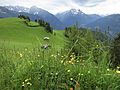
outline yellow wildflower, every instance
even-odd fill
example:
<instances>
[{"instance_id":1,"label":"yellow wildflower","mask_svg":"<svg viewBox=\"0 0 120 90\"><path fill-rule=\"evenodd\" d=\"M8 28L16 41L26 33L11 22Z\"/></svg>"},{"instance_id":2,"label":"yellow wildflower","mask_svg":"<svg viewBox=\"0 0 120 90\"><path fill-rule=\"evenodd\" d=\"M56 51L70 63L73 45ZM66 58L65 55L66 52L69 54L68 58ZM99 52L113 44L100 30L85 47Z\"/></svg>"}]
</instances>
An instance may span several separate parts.
<instances>
[{"instance_id":1,"label":"yellow wildflower","mask_svg":"<svg viewBox=\"0 0 120 90\"><path fill-rule=\"evenodd\" d=\"M88 71L88 75L90 72L91 71Z\"/></svg>"},{"instance_id":2,"label":"yellow wildflower","mask_svg":"<svg viewBox=\"0 0 120 90\"><path fill-rule=\"evenodd\" d=\"M27 82L32 79L30 78L28 79L26 79L25 82Z\"/></svg>"},{"instance_id":3,"label":"yellow wildflower","mask_svg":"<svg viewBox=\"0 0 120 90\"><path fill-rule=\"evenodd\" d=\"M80 76L82 74L79 73L78 75Z\"/></svg>"},{"instance_id":4,"label":"yellow wildflower","mask_svg":"<svg viewBox=\"0 0 120 90\"><path fill-rule=\"evenodd\" d=\"M25 85L25 83L23 81L22 84L23 88Z\"/></svg>"},{"instance_id":5,"label":"yellow wildflower","mask_svg":"<svg viewBox=\"0 0 120 90\"><path fill-rule=\"evenodd\" d=\"M51 55L52 58L54 55Z\"/></svg>"},{"instance_id":6,"label":"yellow wildflower","mask_svg":"<svg viewBox=\"0 0 120 90\"><path fill-rule=\"evenodd\" d=\"M21 54L19 54L22 59L23 55L20 53Z\"/></svg>"},{"instance_id":7,"label":"yellow wildflower","mask_svg":"<svg viewBox=\"0 0 120 90\"><path fill-rule=\"evenodd\" d=\"M55 74L58 75L58 73Z\"/></svg>"},{"instance_id":8,"label":"yellow wildflower","mask_svg":"<svg viewBox=\"0 0 120 90\"><path fill-rule=\"evenodd\" d=\"M96 45L96 47L99 47L99 45Z\"/></svg>"},{"instance_id":9,"label":"yellow wildflower","mask_svg":"<svg viewBox=\"0 0 120 90\"><path fill-rule=\"evenodd\" d=\"M110 69L107 69L107 71L110 71Z\"/></svg>"},{"instance_id":10,"label":"yellow wildflower","mask_svg":"<svg viewBox=\"0 0 120 90\"><path fill-rule=\"evenodd\" d=\"M40 57L40 55L37 56Z\"/></svg>"},{"instance_id":11,"label":"yellow wildflower","mask_svg":"<svg viewBox=\"0 0 120 90\"><path fill-rule=\"evenodd\" d=\"M75 64L71 61L68 61L69 64Z\"/></svg>"},{"instance_id":12,"label":"yellow wildflower","mask_svg":"<svg viewBox=\"0 0 120 90\"><path fill-rule=\"evenodd\" d=\"M25 48L25 51L27 51L27 48Z\"/></svg>"},{"instance_id":13,"label":"yellow wildflower","mask_svg":"<svg viewBox=\"0 0 120 90\"><path fill-rule=\"evenodd\" d=\"M63 63L63 60L60 62Z\"/></svg>"},{"instance_id":14,"label":"yellow wildflower","mask_svg":"<svg viewBox=\"0 0 120 90\"><path fill-rule=\"evenodd\" d=\"M71 82L73 79L74 78L70 78Z\"/></svg>"},{"instance_id":15,"label":"yellow wildflower","mask_svg":"<svg viewBox=\"0 0 120 90\"><path fill-rule=\"evenodd\" d=\"M116 73L120 74L120 71L118 70L116 70Z\"/></svg>"},{"instance_id":16,"label":"yellow wildflower","mask_svg":"<svg viewBox=\"0 0 120 90\"><path fill-rule=\"evenodd\" d=\"M71 61L67 61L71 64L73 62Z\"/></svg>"},{"instance_id":17,"label":"yellow wildflower","mask_svg":"<svg viewBox=\"0 0 120 90\"><path fill-rule=\"evenodd\" d=\"M61 54L58 53L57 55L59 56Z\"/></svg>"},{"instance_id":18,"label":"yellow wildflower","mask_svg":"<svg viewBox=\"0 0 120 90\"><path fill-rule=\"evenodd\" d=\"M84 75L82 74L81 74L82 76Z\"/></svg>"},{"instance_id":19,"label":"yellow wildflower","mask_svg":"<svg viewBox=\"0 0 120 90\"><path fill-rule=\"evenodd\" d=\"M29 79L26 79L25 82L29 81Z\"/></svg>"},{"instance_id":20,"label":"yellow wildflower","mask_svg":"<svg viewBox=\"0 0 120 90\"><path fill-rule=\"evenodd\" d=\"M28 83L26 84L31 86L32 84L30 82L26 82Z\"/></svg>"},{"instance_id":21,"label":"yellow wildflower","mask_svg":"<svg viewBox=\"0 0 120 90\"><path fill-rule=\"evenodd\" d=\"M70 70L67 70L67 72L70 72Z\"/></svg>"},{"instance_id":22,"label":"yellow wildflower","mask_svg":"<svg viewBox=\"0 0 120 90\"><path fill-rule=\"evenodd\" d=\"M117 66L117 69L120 69L120 67Z\"/></svg>"},{"instance_id":23,"label":"yellow wildflower","mask_svg":"<svg viewBox=\"0 0 120 90\"><path fill-rule=\"evenodd\" d=\"M74 58L71 58L71 61L74 61Z\"/></svg>"},{"instance_id":24,"label":"yellow wildflower","mask_svg":"<svg viewBox=\"0 0 120 90\"><path fill-rule=\"evenodd\" d=\"M63 58L65 56L60 56Z\"/></svg>"}]
</instances>

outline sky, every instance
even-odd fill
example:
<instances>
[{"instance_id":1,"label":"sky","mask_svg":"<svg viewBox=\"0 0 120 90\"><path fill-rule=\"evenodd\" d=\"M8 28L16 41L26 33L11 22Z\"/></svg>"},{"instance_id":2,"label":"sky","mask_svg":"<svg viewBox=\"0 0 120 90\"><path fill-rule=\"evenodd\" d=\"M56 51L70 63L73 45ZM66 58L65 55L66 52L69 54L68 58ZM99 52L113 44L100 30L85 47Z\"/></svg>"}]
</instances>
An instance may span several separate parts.
<instances>
[{"instance_id":1,"label":"sky","mask_svg":"<svg viewBox=\"0 0 120 90\"><path fill-rule=\"evenodd\" d=\"M0 6L5 6L3 5L7 6L10 5L14 6L18 5L16 6L22 6L27 7L36 6L38 7L46 10L53 14L60 13L58 12L63 12L67 10L74 9L79 9L85 13L88 14L95 14L104 15L117 14L119 13L120 15L120 0L0 0Z\"/></svg>"}]
</instances>

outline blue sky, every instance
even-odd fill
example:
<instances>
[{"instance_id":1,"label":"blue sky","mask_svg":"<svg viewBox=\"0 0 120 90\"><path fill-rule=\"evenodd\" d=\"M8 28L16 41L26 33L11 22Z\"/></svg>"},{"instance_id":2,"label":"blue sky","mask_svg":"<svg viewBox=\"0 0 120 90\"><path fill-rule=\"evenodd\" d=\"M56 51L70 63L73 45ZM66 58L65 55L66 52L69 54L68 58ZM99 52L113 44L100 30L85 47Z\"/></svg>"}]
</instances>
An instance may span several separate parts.
<instances>
[{"instance_id":1,"label":"blue sky","mask_svg":"<svg viewBox=\"0 0 120 90\"><path fill-rule=\"evenodd\" d=\"M40 8L44 9L54 14L59 13L57 12L62 12L73 8L82 10L84 12L88 14L97 14L104 15L115 14L120 13L120 0L0 0L0 4L1 6L6 5L10 5L17 6L15 5L23 6L27 7L36 6Z\"/></svg>"}]
</instances>

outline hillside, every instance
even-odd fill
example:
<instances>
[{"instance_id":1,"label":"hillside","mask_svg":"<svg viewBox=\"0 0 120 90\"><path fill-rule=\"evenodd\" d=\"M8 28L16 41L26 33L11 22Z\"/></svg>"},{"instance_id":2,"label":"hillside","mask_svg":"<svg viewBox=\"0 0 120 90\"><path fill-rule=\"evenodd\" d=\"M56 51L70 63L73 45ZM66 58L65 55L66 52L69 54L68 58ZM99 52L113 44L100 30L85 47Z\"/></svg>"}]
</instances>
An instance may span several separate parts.
<instances>
[{"instance_id":1,"label":"hillside","mask_svg":"<svg viewBox=\"0 0 120 90\"><path fill-rule=\"evenodd\" d=\"M100 27L98 28L102 30L100 31L103 31L108 30L108 26L109 28L110 33L113 34L120 32L120 28L119 30L120 26L120 14L112 14L114 15L110 15L99 19L94 22L91 23L85 26L89 27L90 27L90 28L95 30L95 27Z\"/></svg>"},{"instance_id":2,"label":"hillside","mask_svg":"<svg viewBox=\"0 0 120 90\"><path fill-rule=\"evenodd\" d=\"M47 36L48 37L50 37L50 39L49 43L56 48L63 47L64 43L64 37L63 32L65 31L55 31L53 32L57 34L54 35L46 32L43 27L28 27L24 22L24 20L16 18L3 18L5 19L0 19L0 46L4 46L3 45L7 47L34 47L39 46L45 43L43 39L43 38Z\"/></svg>"}]
</instances>

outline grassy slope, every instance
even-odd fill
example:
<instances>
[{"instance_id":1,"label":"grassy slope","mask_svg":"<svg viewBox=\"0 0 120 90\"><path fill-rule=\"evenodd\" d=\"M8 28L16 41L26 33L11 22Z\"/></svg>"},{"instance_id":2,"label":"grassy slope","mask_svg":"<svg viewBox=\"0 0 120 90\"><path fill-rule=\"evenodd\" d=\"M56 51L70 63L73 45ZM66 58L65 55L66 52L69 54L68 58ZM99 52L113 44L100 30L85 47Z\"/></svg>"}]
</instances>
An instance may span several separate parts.
<instances>
[{"instance_id":1,"label":"grassy slope","mask_svg":"<svg viewBox=\"0 0 120 90\"><path fill-rule=\"evenodd\" d=\"M58 48L63 47L64 43L64 37L63 32L65 31L53 31L57 34L55 35L53 35L46 32L43 27L28 27L28 26L24 24L23 20L16 18L6 18L4 19L0 19L0 46L3 45L9 47L20 47L18 48L23 47L34 47L39 45L40 44L41 44L45 43L43 39L46 36L50 37L50 39L49 43L51 44L56 48Z\"/></svg>"}]
</instances>

